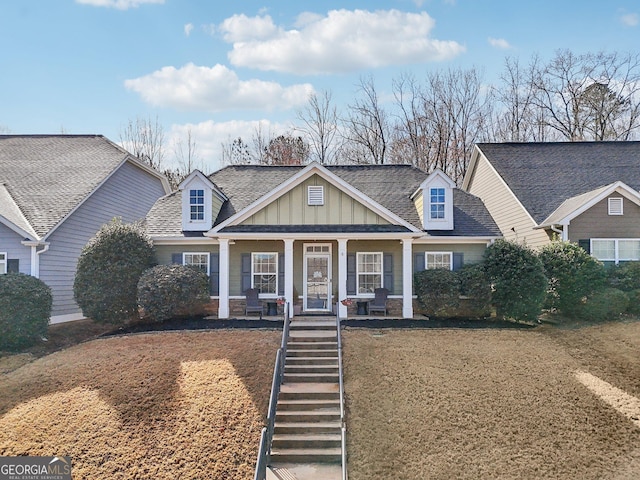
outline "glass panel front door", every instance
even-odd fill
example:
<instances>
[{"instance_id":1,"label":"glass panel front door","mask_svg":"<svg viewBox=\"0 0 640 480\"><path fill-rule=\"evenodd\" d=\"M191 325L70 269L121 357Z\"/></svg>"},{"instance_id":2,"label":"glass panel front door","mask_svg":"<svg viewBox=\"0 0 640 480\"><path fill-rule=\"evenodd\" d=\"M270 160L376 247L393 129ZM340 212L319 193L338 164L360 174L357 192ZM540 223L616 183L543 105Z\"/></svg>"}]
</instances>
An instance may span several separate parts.
<instances>
[{"instance_id":1,"label":"glass panel front door","mask_svg":"<svg viewBox=\"0 0 640 480\"><path fill-rule=\"evenodd\" d=\"M326 311L331 309L330 288L330 254L307 253L305 261L305 282L306 286L305 297L305 310L313 310Z\"/></svg>"}]
</instances>

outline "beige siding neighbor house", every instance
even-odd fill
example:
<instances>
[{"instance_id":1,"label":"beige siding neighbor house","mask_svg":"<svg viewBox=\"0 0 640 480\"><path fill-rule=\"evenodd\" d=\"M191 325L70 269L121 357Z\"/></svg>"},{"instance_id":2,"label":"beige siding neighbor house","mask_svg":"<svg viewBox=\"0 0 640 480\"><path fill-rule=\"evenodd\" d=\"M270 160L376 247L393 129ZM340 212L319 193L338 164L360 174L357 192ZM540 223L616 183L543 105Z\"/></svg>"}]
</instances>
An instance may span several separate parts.
<instances>
[{"instance_id":1,"label":"beige siding neighbor house","mask_svg":"<svg viewBox=\"0 0 640 480\"><path fill-rule=\"evenodd\" d=\"M479 144L475 147L462 188L483 200L505 238L525 242L534 248L549 243L553 237L578 243L601 261L615 263L640 260L640 142L569 142L563 143L527 143Z\"/></svg>"},{"instance_id":2,"label":"beige siding neighbor house","mask_svg":"<svg viewBox=\"0 0 640 480\"><path fill-rule=\"evenodd\" d=\"M292 316L301 312L331 312L337 307L343 317L355 314L356 303L372 299L376 288L388 289L390 315L409 318L413 317L413 272L425 268L460 268L463 264L478 262L488 244L501 236L497 227L479 198L460 190L440 171L428 173L405 165L325 166L314 163L306 166L229 166L207 176L197 170L184 180L177 191L158 200L147 216L147 231L154 242L161 263L196 264L210 276L212 303L220 319L244 315L245 293L249 288L257 288L264 303L275 305L278 299L289 303ZM350 298L355 304L349 307L339 301Z\"/></svg>"}]
</instances>

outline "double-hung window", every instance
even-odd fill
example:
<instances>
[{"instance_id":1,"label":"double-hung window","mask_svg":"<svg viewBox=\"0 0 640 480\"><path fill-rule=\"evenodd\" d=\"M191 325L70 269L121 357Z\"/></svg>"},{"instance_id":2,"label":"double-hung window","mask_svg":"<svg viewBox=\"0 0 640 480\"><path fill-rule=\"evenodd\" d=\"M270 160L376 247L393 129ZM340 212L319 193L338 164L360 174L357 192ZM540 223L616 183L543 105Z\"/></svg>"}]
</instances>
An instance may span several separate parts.
<instances>
[{"instance_id":1,"label":"double-hung window","mask_svg":"<svg viewBox=\"0 0 640 480\"><path fill-rule=\"evenodd\" d=\"M379 252L359 252L357 255L357 268L356 272L357 286L357 294L373 294L375 289L383 287L383 253Z\"/></svg>"},{"instance_id":2,"label":"double-hung window","mask_svg":"<svg viewBox=\"0 0 640 480\"><path fill-rule=\"evenodd\" d=\"M425 269L440 269L453 270L453 256L452 252L425 252Z\"/></svg>"},{"instance_id":3,"label":"double-hung window","mask_svg":"<svg viewBox=\"0 0 640 480\"><path fill-rule=\"evenodd\" d=\"M276 295L278 291L278 254L273 252L253 252L251 266L252 271L251 274L252 288L257 288L261 294Z\"/></svg>"},{"instance_id":4,"label":"double-hung window","mask_svg":"<svg viewBox=\"0 0 640 480\"><path fill-rule=\"evenodd\" d=\"M434 220L443 219L445 218L445 188L438 187L436 188L430 188L430 218Z\"/></svg>"},{"instance_id":5,"label":"double-hung window","mask_svg":"<svg viewBox=\"0 0 640 480\"><path fill-rule=\"evenodd\" d=\"M7 272L7 253L5 252L0 252L0 274L6 274Z\"/></svg>"},{"instance_id":6,"label":"double-hung window","mask_svg":"<svg viewBox=\"0 0 640 480\"><path fill-rule=\"evenodd\" d=\"M190 208L190 219L193 221L204 221L204 189L192 189L189 196Z\"/></svg>"},{"instance_id":7,"label":"double-hung window","mask_svg":"<svg viewBox=\"0 0 640 480\"><path fill-rule=\"evenodd\" d=\"M600 261L607 262L613 262L617 264L621 261L640 261L640 239L591 239L591 254Z\"/></svg>"},{"instance_id":8,"label":"double-hung window","mask_svg":"<svg viewBox=\"0 0 640 480\"><path fill-rule=\"evenodd\" d=\"M210 274L210 254L207 252L202 253L196 252L184 252L183 255L183 264L192 266L196 267L201 270L208 275Z\"/></svg>"}]
</instances>

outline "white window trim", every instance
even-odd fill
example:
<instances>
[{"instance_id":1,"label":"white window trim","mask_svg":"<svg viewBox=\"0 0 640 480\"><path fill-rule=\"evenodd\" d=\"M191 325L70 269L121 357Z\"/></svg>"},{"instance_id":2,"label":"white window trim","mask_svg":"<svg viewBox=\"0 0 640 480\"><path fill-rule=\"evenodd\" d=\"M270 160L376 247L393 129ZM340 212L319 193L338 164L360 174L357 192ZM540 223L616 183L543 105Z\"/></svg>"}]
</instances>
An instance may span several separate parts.
<instances>
[{"instance_id":1,"label":"white window trim","mask_svg":"<svg viewBox=\"0 0 640 480\"><path fill-rule=\"evenodd\" d=\"M191 188L188 190L189 194L189 218L191 222L204 222L206 218L206 193L204 188ZM194 203L190 200L192 200L192 192L199 192L200 190L202 193L202 199L203 203ZM195 207L202 207L202 218L193 218L193 213L192 208ZM195 198L199 198L197 195Z\"/></svg>"},{"instance_id":2,"label":"white window trim","mask_svg":"<svg viewBox=\"0 0 640 480\"><path fill-rule=\"evenodd\" d=\"M187 256L201 255L205 255L207 259L206 268L206 273L208 277L210 274L210 252L183 252L183 260L182 258L183 265L192 265L191 263L187 263L186 258L187 260Z\"/></svg>"},{"instance_id":3,"label":"white window trim","mask_svg":"<svg viewBox=\"0 0 640 480\"><path fill-rule=\"evenodd\" d=\"M278 298L279 284L278 285L279 277L278 265L279 266L278 252L251 252L251 288L255 288L254 279L257 274L254 269L255 265L255 261L254 260L257 255L275 255L275 293L260 293L261 298Z\"/></svg>"},{"instance_id":4,"label":"white window trim","mask_svg":"<svg viewBox=\"0 0 640 480\"><path fill-rule=\"evenodd\" d=\"M356 252L356 295L362 297L374 297L374 293L360 293L360 275L379 275L374 272L360 272L359 269L360 262L359 260L362 255L379 255L380 259L380 287L384 289L384 257L383 252Z\"/></svg>"},{"instance_id":5,"label":"white window trim","mask_svg":"<svg viewBox=\"0 0 640 480\"><path fill-rule=\"evenodd\" d=\"M5 252L0 252L0 274L6 274L7 272L8 266L7 253Z\"/></svg>"},{"instance_id":6,"label":"white window trim","mask_svg":"<svg viewBox=\"0 0 640 480\"><path fill-rule=\"evenodd\" d=\"M453 252L449 251L426 251L425 254L425 268L426 270L430 269L428 265L429 265L428 258L429 255L449 255L449 270L453 270Z\"/></svg>"},{"instance_id":7,"label":"white window trim","mask_svg":"<svg viewBox=\"0 0 640 480\"><path fill-rule=\"evenodd\" d=\"M616 266L619 262L632 261L639 261L640 258L636 259L620 258L619 247L619 241L635 241L640 242L640 238L591 238L590 241L590 251L592 252L592 256L603 262L615 262ZM614 241L614 258L608 258L604 259L596 257L593 254L594 249L593 244L594 241Z\"/></svg>"},{"instance_id":8,"label":"white window trim","mask_svg":"<svg viewBox=\"0 0 640 480\"><path fill-rule=\"evenodd\" d=\"M623 209L624 202L622 197L609 197L608 200L608 215L613 216L622 216L624 208Z\"/></svg>"},{"instance_id":9,"label":"white window trim","mask_svg":"<svg viewBox=\"0 0 640 480\"><path fill-rule=\"evenodd\" d=\"M433 186L428 188L428 206L429 222L448 222L447 209L447 202L446 187L442 186ZM443 191L444 198L443 202L431 202L431 194L434 189ZM443 205L443 217L431 217L431 205Z\"/></svg>"},{"instance_id":10,"label":"white window trim","mask_svg":"<svg viewBox=\"0 0 640 480\"><path fill-rule=\"evenodd\" d=\"M324 205L324 186L320 185L321 186L315 186L309 185L307 189L308 195L308 206L320 206Z\"/></svg>"}]
</instances>

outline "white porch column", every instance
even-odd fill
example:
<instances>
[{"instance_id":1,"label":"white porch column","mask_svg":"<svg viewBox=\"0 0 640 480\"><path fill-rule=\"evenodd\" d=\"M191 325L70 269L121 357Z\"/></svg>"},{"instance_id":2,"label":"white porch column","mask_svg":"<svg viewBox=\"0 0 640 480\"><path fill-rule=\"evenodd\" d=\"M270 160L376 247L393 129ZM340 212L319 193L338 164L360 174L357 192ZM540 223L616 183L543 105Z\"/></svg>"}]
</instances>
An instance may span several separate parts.
<instances>
[{"instance_id":1,"label":"white porch column","mask_svg":"<svg viewBox=\"0 0 640 480\"><path fill-rule=\"evenodd\" d=\"M221 319L229 318L229 239L219 239L219 302L218 317Z\"/></svg>"},{"instance_id":2,"label":"white porch column","mask_svg":"<svg viewBox=\"0 0 640 480\"><path fill-rule=\"evenodd\" d=\"M294 284L293 280L294 272L294 263L293 259L294 245L294 239L284 239L284 270L285 268L284 276L285 280L284 291L285 297L289 304L289 316L293 318L293 302L295 301L294 296Z\"/></svg>"},{"instance_id":3,"label":"white porch column","mask_svg":"<svg viewBox=\"0 0 640 480\"><path fill-rule=\"evenodd\" d=\"M347 318L347 307L340 302L340 301L348 297L347 296L347 239L338 239L338 299L337 297L339 317L343 318Z\"/></svg>"},{"instance_id":4,"label":"white porch column","mask_svg":"<svg viewBox=\"0 0 640 480\"><path fill-rule=\"evenodd\" d=\"M413 294L412 290L413 288L412 243L413 239L403 239L402 242L402 264L403 286L403 306L402 313L404 318L413 318L413 302L412 298Z\"/></svg>"}]
</instances>

